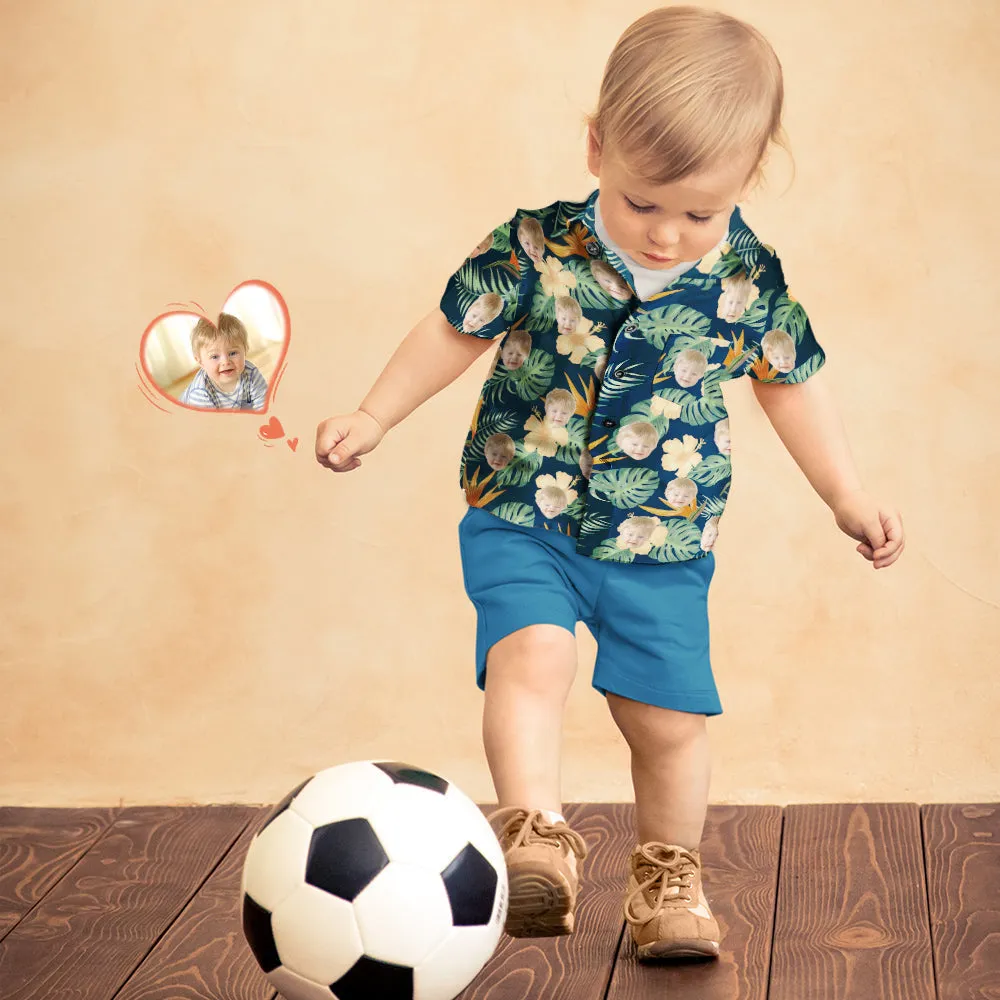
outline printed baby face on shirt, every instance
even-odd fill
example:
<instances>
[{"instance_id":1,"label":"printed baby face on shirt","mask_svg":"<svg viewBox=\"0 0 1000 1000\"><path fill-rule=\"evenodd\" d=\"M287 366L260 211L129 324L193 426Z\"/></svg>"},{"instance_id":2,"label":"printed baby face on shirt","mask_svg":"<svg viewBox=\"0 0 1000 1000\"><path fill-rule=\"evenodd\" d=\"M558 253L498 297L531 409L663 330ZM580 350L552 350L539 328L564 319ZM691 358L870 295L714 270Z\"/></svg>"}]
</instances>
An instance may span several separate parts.
<instances>
[{"instance_id":1,"label":"printed baby face on shirt","mask_svg":"<svg viewBox=\"0 0 1000 1000\"><path fill-rule=\"evenodd\" d=\"M656 519L643 517L631 517L619 525L617 530L621 543L627 548L634 551L644 546L649 542L656 523Z\"/></svg>"},{"instance_id":2,"label":"printed baby face on shirt","mask_svg":"<svg viewBox=\"0 0 1000 1000\"><path fill-rule=\"evenodd\" d=\"M532 348L532 340L530 334L522 330L509 333L500 353L500 360L508 370L514 371L522 367L529 356Z\"/></svg>"},{"instance_id":3,"label":"printed baby face on shirt","mask_svg":"<svg viewBox=\"0 0 1000 1000\"><path fill-rule=\"evenodd\" d=\"M646 421L636 421L620 428L616 436L616 442L623 452L631 458L638 461L644 460L650 455L658 443L659 435L654 426Z\"/></svg>"},{"instance_id":4,"label":"printed baby face on shirt","mask_svg":"<svg viewBox=\"0 0 1000 1000\"><path fill-rule=\"evenodd\" d=\"M707 552L712 550L717 540L719 533L719 517L713 517L708 520L703 530L700 544L701 550Z\"/></svg>"},{"instance_id":5,"label":"printed baby face on shirt","mask_svg":"<svg viewBox=\"0 0 1000 1000\"><path fill-rule=\"evenodd\" d=\"M536 504L543 515L547 520L556 517L564 511L568 505L569 499L565 491L555 486L547 486L536 491Z\"/></svg>"},{"instance_id":6,"label":"printed baby face on shirt","mask_svg":"<svg viewBox=\"0 0 1000 1000\"><path fill-rule=\"evenodd\" d=\"M727 322L736 322L745 312L754 288L753 284L743 271L736 275L722 279L723 291L719 298L717 316Z\"/></svg>"},{"instance_id":7,"label":"printed baby face on shirt","mask_svg":"<svg viewBox=\"0 0 1000 1000\"><path fill-rule=\"evenodd\" d=\"M198 353L197 361L208 377L221 389L228 394L234 391L246 366L245 353L240 346L219 338L202 346Z\"/></svg>"},{"instance_id":8,"label":"printed baby face on shirt","mask_svg":"<svg viewBox=\"0 0 1000 1000\"><path fill-rule=\"evenodd\" d=\"M784 374L791 372L795 367L796 355L795 342L789 334L780 330L773 330L766 334L762 340L763 355L773 368Z\"/></svg>"},{"instance_id":9,"label":"printed baby face on shirt","mask_svg":"<svg viewBox=\"0 0 1000 1000\"><path fill-rule=\"evenodd\" d=\"M692 479L685 478L676 478L666 487L665 496L667 504L674 509L681 509L690 505L697 498L697 486Z\"/></svg>"},{"instance_id":10,"label":"printed baby face on shirt","mask_svg":"<svg viewBox=\"0 0 1000 1000\"><path fill-rule=\"evenodd\" d=\"M693 350L685 350L676 358L673 367L673 372L678 385L687 388L694 386L704 375L708 365L707 357L699 351Z\"/></svg>"},{"instance_id":11,"label":"printed baby face on shirt","mask_svg":"<svg viewBox=\"0 0 1000 1000\"><path fill-rule=\"evenodd\" d=\"M593 469L593 456L589 449L585 446L580 455L578 464L583 477L589 480Z\"/></svg>"},{"instance_id":12,"label":"printed baby face on shirt","mask_svg":"<svg viewBox=\"0 0 1000 1000\"><path fill-rule=\"evenodd\" d=\"M487 439L484 446L484 456L489 466L495 471L502 470L513 460L516 448L515 443L511 437L504 433L497 433Z\"/></svg>"},{"instance_id":13,"label":"printed baby face on shirt","mask_svg":"<svg viewBox=\"0 0 1000 1000\"><path fill-rule=\"evenodd\" d=\"M538 219L524 218L520 224L517 231L518 240L527 255L535 262L539 262L543 260L545 245L544 233Z\"/></svg>"},{"instance_id":14,"label":"printed baby face on shirt","mask_svg":"<svg viewBox=\"0 0 1000 1000\"><path fill-rule=\"evenodd\" d=\"M469 255L470 259L480 256L492 247L494 239L493 233L491 232L478 244Z\"/></svg>"},{"instance_id":15,"label":"printed baby face on shirt","mask_svg":"<svg viewBox=\"0 0 1000 1000\"><path fill-rule=\"evenodd\" d=\"M555 427L565 427L576 408L572 395L566 390L554 389L545 398L545 421Z\"/></svg>"},{"instance_id":16,"label":"printed baby face on shirt","mask_svg":"<svg viewBox=\"0 0 1000 1000\"><path fill-rule=\"evenodd\" d=\"M629 301L632 296L628 285L619 273L609 263L599 260L590 260L590 266L591 272L601 287L612 297L619 301Z\"/></svg>"},{"instance_id":17,"label":"printed baby face on shirt","mask_svg":"<svg viewBox=\"0 0 1000 1000\"><path fill-rule=\"evenodd\" d=\"M716 447L721 454L729 456L731 453L731 439L729 418L724 418L716 423L714 433L714 439Z\"/></svg>"},{"instance_id":18,"label":"printed baby face on shirt","mask_svg":"<svg viewBox=\"0 0 1000 1000\"><path fill-rule=\"evenodd\" d=\"M561 296L556 300L555 310L558 332L565 335L574 333L583 316L582 309L579 303L570 296Z\"/></svg>"},{"instance_id":19,"label":"printed baby face on shirt","mask_svg":"<svg viewBox=\"0 0 1000 1000\"><path fill-rule=\"evenodd\" d=\"M474 300L464 315L463 322L463 329L468 333L472 333L481 329L502 313L503 301L501 297L494 293L486 293Z\"/></svg>"}]
</instances>

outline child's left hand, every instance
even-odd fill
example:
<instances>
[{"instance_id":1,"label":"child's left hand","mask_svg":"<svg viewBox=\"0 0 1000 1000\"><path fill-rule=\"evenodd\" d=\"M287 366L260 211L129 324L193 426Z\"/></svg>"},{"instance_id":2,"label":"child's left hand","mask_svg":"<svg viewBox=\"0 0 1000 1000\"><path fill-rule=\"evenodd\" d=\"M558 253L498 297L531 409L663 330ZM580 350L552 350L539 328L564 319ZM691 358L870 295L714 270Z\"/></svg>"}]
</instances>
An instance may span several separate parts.
<instances>
[{"instance_id":1,"label":"child's left hand","mask_svg":"<svg viewBox=\"0 0 1000 1000\"><path fill-rule=\"evenodd\" d=\"M858 541L857 551L874 565L875 569L888 567L898 559L904 548L904 533L901 516L895 509L878 503L866 492L859 490L844 495L832 505L837 524L843 532Z\"/></svg>"}]
</instances>

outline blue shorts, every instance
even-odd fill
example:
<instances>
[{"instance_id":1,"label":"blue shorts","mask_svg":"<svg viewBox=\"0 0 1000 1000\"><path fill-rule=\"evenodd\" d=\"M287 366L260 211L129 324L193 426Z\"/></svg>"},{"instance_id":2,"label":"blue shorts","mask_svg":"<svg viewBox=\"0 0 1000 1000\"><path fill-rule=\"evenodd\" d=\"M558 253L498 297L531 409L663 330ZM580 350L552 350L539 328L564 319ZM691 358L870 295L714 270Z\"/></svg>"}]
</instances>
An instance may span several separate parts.
<instances>
[{"instance_id":1,"label":"blue shorts","mask_svg":"<svg viewBox=\"0 0 1000 1000\"><path fill-rule=\"evenodd\" d=\"M506 635L533 624L553 624L574 632L579 620L585 623L599 645L592 682L595 689L647 704L710 716L721 714L722 708L710 665L707 596L715 565L713 554L691 561L659 565L610 563L577 554L574 539L560 533L518 526L471 506L458 527L465 588L477 611L476 670L478 687L485 689L487 653Z\"/></svg>"}]
</instances>

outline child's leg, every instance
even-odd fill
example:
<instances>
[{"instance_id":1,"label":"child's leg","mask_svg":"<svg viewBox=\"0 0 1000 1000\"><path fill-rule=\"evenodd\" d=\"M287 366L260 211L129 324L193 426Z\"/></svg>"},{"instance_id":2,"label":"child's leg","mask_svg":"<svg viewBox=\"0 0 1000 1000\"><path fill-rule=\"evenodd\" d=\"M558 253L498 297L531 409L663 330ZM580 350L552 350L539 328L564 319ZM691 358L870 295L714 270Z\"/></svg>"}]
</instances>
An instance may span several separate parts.
<instances>
[{"instance_id":1,"label":"child's leg","mask_svg":"<svg viewBox=\"0 0 1000 1000\"><path fill-rule=\"evenodd\" d=\"M707 808L711 769L708 739L704 715L677 711L641 703L617 696L608 692L607 701L611 714L630 747L639 844L653 841L697 850L701 841Z\"/></svg>"},{"instance_id":2,"label":"child's leg","mask_svg":"<svg viewBox=\"0 0 1000 1000\"><path fill-rule=\"evenodd\" d=\"M518 630L495 644L488 653L483 724L484 744L500 807L515 806L561 813L560 760L563 712L576 669L577 656L575 636L560 625L539 624Z\"/></svg>"}]
</instances>

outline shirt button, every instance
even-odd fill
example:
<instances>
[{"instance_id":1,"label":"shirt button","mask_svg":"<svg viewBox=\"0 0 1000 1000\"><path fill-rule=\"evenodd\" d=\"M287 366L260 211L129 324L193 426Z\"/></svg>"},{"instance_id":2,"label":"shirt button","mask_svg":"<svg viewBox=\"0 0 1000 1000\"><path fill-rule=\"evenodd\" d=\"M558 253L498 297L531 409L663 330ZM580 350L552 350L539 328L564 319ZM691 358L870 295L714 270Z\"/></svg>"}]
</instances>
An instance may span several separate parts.
<instances>
[{"instance_id":1,"label":"shirt button","mask_svg":"<svg viewBox=\"0 0 1000 1000\"><path fill-rule=\"evenodd\" d=\"M602 421L604 428L612 428L617 426L617 421L611 418L607 418Z\"/></svg>"}]
</instances>

